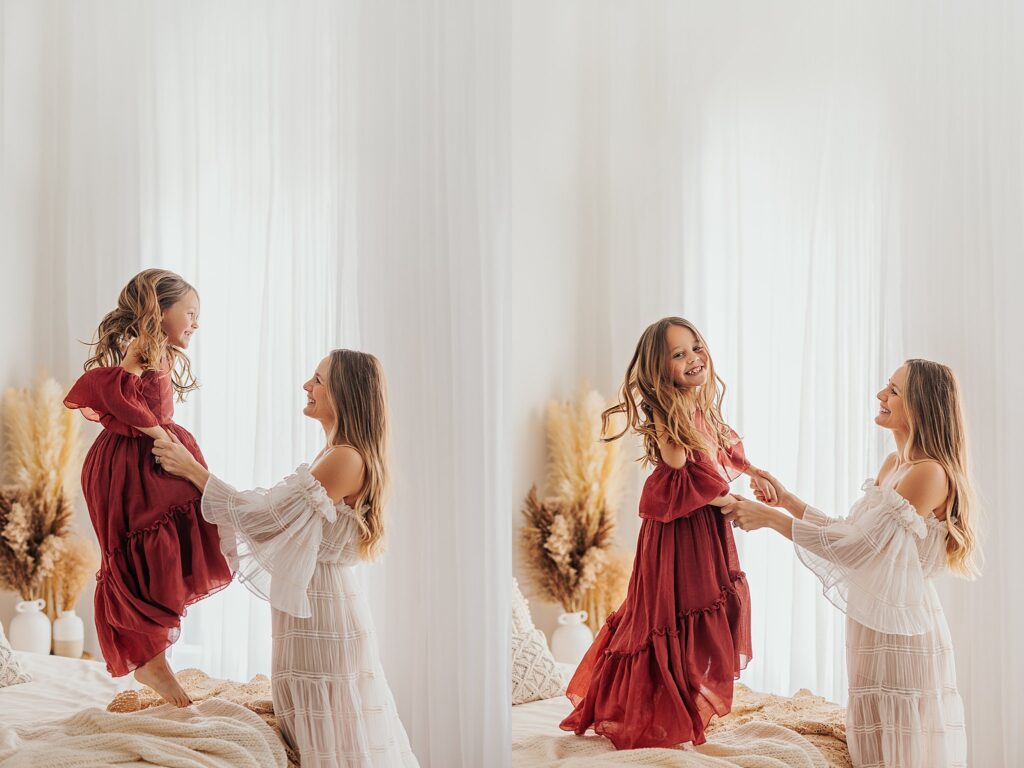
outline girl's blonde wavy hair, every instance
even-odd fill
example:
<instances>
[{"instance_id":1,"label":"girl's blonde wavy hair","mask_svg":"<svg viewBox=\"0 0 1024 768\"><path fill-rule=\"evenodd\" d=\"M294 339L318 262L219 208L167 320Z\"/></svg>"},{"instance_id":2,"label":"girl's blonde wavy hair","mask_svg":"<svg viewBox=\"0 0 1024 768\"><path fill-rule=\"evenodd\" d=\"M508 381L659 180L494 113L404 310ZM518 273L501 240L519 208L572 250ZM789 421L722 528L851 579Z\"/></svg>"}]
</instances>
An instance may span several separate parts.
<instances>
[{"instance_id":1,"label":"girl's blonde wavy hair","mask_svg":"<svg viewBox=\"0 0 1024 768\"><path fill-rule=\"evenodd\" d=\"M947 475L950 491L944 508L946 529L946 559L951 570L960 577L972 579L979 575L982 558L976 528L977 507L968 467L968 449L965 423L958 380L950 367L920 358L905 361L907 373L904 389L909 435L900 458L909 462L914 455L922 455L939 463Z\"/></svg>"},{"instance_id":2,"label":"girl's blonde wavy hair","mask_svg":"<svg viewBox=\"0 0 1024 768\"><path fill-rule=\"evenodd\" d=\"M665 436L684 449L688 458L700 451L712 457L735 443L734 434L722 419L721 406L725 392L725 384L716 374L710 352L702 335L692 323L680 317L666 317L649 326L642 335L627 369L617 403L602 413L602 435L605 442L619 439L631 429L642 436L645 452L640 461L645 465L656 464L660 459L655 414L665 426ZM672 382L669 364L670 354L666 336L671 325L689 329L708 353L708 382L699 388L685 389ZM609 423L616 414L625 414L626 423L621 432L608 436ZM701 429L695 422L694 413L701 413L706 429Z\"/></svg>"},{"instance_id":3,"label":"girl's blonde wavy hair","mask_svg":"<svg viewBox=\"0 0 1024 768\"><path fill-rule=\"evenodd\" d=\"M198 383L191 370L190 360L184 352L168 343L168 338L162 327L162 313L192 292L198 297L196 289L174 272L161 269L147 269L134 276L120 293L116 308L104 316L90 345L94 347L93 354L84 364L85 371L97 367L110 367L120 365L130 343L135 340L140 364L146 370L162 370L165 359L169 359L171 381L180 403L186 394L198 388Z\"/></svg>"},{"instance_id":4,"label":"girl's blonde wavy hair","mask_svg":"<svg viewBox=\"0 0 1024 768\"><path fill-rule=\"evenodd\" d=\"M353 506L356 511L366 509L361 519L362 536L360 553L364 560L373 560L383 551L385 528L384 508L390 481L388 462L388 436L389 430L386 387L382 366L376 357L367 353L344 349L336 349L331 352L326 387L329 394L329 404L335 419L335 425L327 440L330 445L346 445L355 449L361 456L365 469L365 480Z\"/></svg>"}]
</instances>

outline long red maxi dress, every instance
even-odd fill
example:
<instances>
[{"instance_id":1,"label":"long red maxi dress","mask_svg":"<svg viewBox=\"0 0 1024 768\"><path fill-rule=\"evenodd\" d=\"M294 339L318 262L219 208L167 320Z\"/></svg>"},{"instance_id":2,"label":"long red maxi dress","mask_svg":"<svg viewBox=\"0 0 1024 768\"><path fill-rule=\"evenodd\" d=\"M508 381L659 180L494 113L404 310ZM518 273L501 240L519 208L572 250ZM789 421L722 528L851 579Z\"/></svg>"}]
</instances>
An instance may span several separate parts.
<instances>
[{"instance_id":1,"label":"long red maxi dress","mask_svg":"<svg viewBox=\"0 0 1024 768\"><path fill-rule=\"evenodd\" d=\"M561 728L581 735L590 729L610 739L616 748L669 747L688 742L705 743L704 730L712 715L725 716L731 709L734 682L751 657L749 590L739 563L731 527L708 501L729 492L728 481L750 466L739 442L713 459L697 453L679 470L660 462L645 483L639 506L641 525L633 570L624 603L610 615L577 669L566 691L575 710L561 722Z\"/></svg>"},{"instance_id":2,"label":"long red maxi dress","mask_svg":"<svg viewBox=\"0 0 1024 768\"><path fill-rule=\"evenodd\" d=\"M81 410L87 419L101 423L104 428L88 451L82 471L83 492L101 549L94 603L98 641L110 674L123 676L164 651L177 640L186 606L228 585L233 577L221 551L217 528L201 516L201 494L189 481L170 475L156 464L152 453L153 439L134 428L160 426L172 433L206 467L197 443L188 431L173 423L173 390L167 365L163 371L148 371L139 377L119 367L93 368L80 377L65 398L65 407Z\"/></svg>"}]
</instances>

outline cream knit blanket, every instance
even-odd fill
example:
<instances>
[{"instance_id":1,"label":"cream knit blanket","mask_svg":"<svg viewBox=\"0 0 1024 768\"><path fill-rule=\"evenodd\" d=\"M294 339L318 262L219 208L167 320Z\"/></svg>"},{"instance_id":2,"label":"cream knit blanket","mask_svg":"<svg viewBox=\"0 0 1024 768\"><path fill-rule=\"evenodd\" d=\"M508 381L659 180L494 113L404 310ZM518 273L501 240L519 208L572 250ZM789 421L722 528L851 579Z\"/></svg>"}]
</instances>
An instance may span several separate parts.
<instances>
[{"instance_id":1,"label":"cream knit blanket","mask_svg":"<svg viewBox=\"0 0 1024 768\"><path fill-rule=\"evenodd\" d=\"M0 727L0 768L106 768L110 766L186 768L285 768L287 763L283 746L277 736L256 714L237 704L217 699L210 699L180 710L169 705L127 714L112 713L96 708L85 709L66 719L13 729Z\"/></svg>"},{"instance_id":2,"label":"cream knit blanket","mask_svg":"<svg viewBox=\"0 0 1024 768\"><path fill-rule=\"evenodd\" d=\"M513 752L513 765L520 768L604 768L614 766L663 766L667 768L826 768L827 763L813 745L793 731L767 722L750 722L719 735L699 747L634 749L615 752L605 738L592 734L581 737L543 735L517 744Z\"/></svg>"}]
</instances>

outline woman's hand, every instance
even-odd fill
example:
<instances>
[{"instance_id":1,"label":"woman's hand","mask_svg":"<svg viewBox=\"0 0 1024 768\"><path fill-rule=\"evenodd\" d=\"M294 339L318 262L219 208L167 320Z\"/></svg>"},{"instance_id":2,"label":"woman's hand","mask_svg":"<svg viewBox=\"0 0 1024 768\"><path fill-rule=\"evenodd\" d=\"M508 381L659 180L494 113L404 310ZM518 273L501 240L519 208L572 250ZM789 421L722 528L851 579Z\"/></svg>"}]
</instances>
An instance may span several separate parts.
<instances>
[{"instance_id":1,"label":"woman's hand","mask_svg":"<svg viewBox=\"0 0 1024 768\"><path fill-rule=\"evenodd\" d=\"M747 499L739 494L735 494L730 502L722 506L720 510L729 522L746 531L751 531L766 527L769 517L767 513L775 511L758 502Z\"/></svg>"},{"instance_id":2,"label":"woman's hand","mask_svg":"<svg viewBox=\"0 0 1024 768\"><path fill-rule=\"evenodd\" d=\"M205 487L209 473L181 443L172 432L167 432L168 439L159 439L155 441L152 450L156 457L157 463L170 474L187 479L192 482L202 491Z\"/></svg>"},{"instance_id":3,"label":"woman's hand","mask_svg":"<svg viewBox=\"0 0 1024 768\"><path fill-rule=\"evenodd\" d=\"M763 528L772 528L788 538L792 537L792 522L786 515L779 511L758 502L747 499L739 495L734 495L733 501L723 506L720 510L727 520L745 531L751 531Z\"/></svg>"}]
</instances>

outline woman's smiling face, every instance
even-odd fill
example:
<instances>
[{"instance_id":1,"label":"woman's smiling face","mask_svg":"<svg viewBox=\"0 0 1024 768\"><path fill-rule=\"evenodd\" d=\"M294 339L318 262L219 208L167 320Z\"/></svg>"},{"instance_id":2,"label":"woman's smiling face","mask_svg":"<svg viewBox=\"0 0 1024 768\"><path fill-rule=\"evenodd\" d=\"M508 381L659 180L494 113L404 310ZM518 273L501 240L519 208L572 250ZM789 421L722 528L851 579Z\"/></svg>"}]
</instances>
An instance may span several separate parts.
<instances>
[{"instance_id":1,"label":"woman's smiling face","mask_svg":"<svg viewBox=\"0 0 1024 768\"><path fill-rule=\"evenodd\" d=\"M330 396L326 384L329 375L330 357L325 357L318 365L312 377L304 383L303 388L307 396L306 404L303 410L303 414L324 423L333 420L334 416L329 403Z\"/></svg>"},{"instance_id":2,"label":"woman's smiling face","mask_svg":"<svg viewBox=\"0 0 1024 768\"><path fill-rule=\"evenodd\" d=\"M902 365L893 373L885 387L876 394L880 404L879 411L874 420L876 424L891 430L906 430L908 426L904 395L907 372L907 365Z\"/></svg>"}]
</instances>

